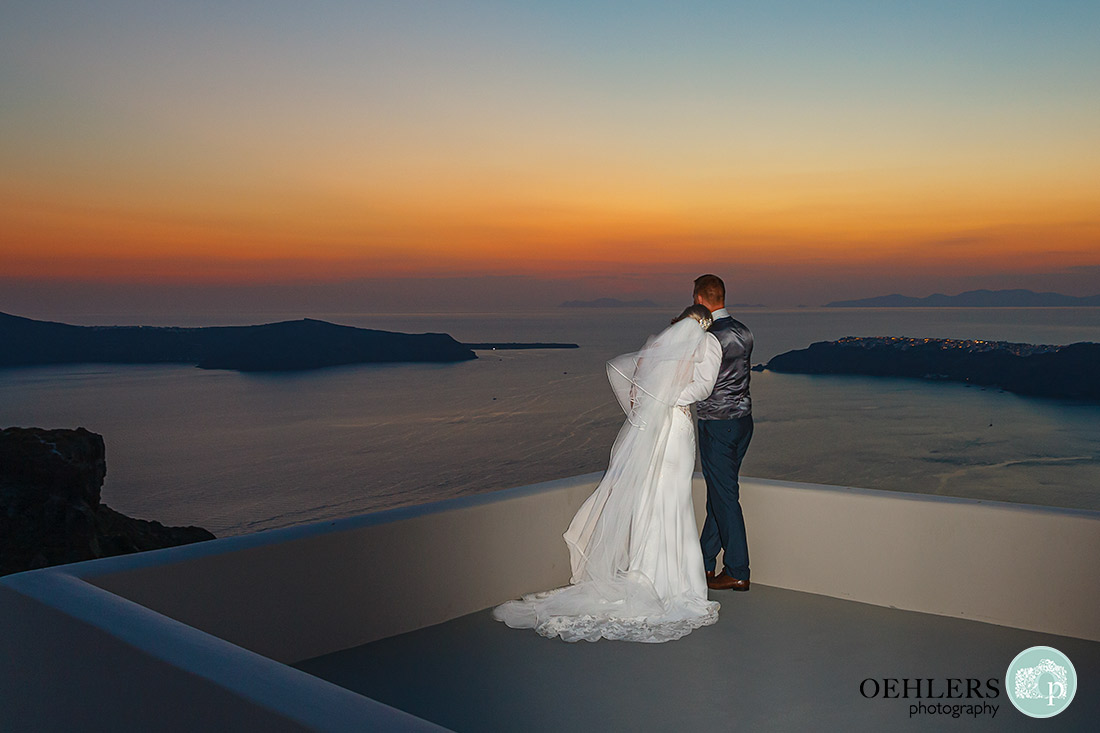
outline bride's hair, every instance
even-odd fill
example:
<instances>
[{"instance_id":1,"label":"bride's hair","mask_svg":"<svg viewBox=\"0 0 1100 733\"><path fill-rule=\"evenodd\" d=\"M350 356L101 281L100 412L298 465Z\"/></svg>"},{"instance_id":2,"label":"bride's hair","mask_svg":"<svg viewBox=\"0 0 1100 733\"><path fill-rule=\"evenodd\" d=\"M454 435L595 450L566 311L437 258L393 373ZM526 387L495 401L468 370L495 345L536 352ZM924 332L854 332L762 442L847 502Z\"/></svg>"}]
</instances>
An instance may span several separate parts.
<instances>
[{"instance_id":1,"label":"bride's hair","mask_svg":"<svg viewBox=\"0 0 1100 733\"><path fill-rule=\"evenodd\" d=\"M686 318L690 317L700 322L709 324L713 318L710 310L704 306L699 304L695 304L688 307L678 316L670 322L674 324Z\"/></svg>"}]
</instances>

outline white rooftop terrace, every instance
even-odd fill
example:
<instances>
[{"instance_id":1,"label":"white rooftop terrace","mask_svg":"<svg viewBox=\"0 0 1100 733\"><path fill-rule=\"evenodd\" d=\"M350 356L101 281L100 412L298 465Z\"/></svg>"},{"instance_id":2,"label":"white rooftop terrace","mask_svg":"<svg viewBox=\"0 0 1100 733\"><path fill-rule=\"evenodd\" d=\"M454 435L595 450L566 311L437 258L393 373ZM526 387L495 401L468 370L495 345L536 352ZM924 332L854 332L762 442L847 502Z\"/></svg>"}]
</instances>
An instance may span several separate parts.
<instances>
[{"instance_id":1,"label":"white rooftop terrace","mask_svg":"<svg viewBox=\"0 0 1100 733\"><path fill-rule=\"evenodd\" d=\"M674 643L651 645L606 642L570 644L507 628L483 611L428 628L297 663L294 667L456 731L576 731L609 730L884 731L909 725L921 729L943 729L955 724L968 731L1033 730L1037 722L1018 713L1007 698L1003 683L1008 664L1022 650L1036 645L1053 646L1069 656L1080 676L1081 693L1059 717L1042 723L1051 730L1095 730L1100 719L1100 643L866 604L755 584L748 593L712 593L723 605L720 621ZM989 696L988 678L999 678L999 696L950 699L905 698L862 698L859 687L866 678L933 679L934 683L921 682L923 694L946 695L948 678L959 678L958 689L965 696L969 679L981 680L979 691ZM991 705L979 714L915 712L917 704Z\"/></svg>"},{"instance_id":2,"label":"white rooftop terrace","mask_svg":"<svg viewBox=\"0 0 1100 733\"><path fill-rule=\"evenodd\" d=\"M600 476L595 474L418 507L13 575L0 580L0 721L11 730L439 730L684 729L865 730L901 727L1010 730L1037 725L1013 709L1002 684L1010 660L1027 646L1052 645L1068 655L1078 671L1080 691L1067 711L1041 724L1052 730L1091 730L1100 716L1100 513L751 479L742 488L753 560L753 590L713 593L723 604L719 623L669 644L566 644L492 622L486 609L510 597L568 582L568 558L560 533ZM948 678L1000 679L1000 696L957 700L865 699L858 690L863 678L933 678L942 689ZM991 704L999 711L964 723L944 715L908 714L915 703ZM702 480L694 484L701 511Z\"/></svg>"}]
</instances>

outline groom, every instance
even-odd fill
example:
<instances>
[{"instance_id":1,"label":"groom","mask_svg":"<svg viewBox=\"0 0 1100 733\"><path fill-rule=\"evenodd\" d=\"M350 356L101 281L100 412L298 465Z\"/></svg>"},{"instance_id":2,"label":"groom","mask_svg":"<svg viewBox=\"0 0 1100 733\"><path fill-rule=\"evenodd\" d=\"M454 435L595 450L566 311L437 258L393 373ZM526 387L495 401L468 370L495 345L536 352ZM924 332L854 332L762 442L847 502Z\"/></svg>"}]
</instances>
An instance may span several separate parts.
<instances>
[{"instance_id":1,"label":"groom","mask_svg":"<svg viewBox=\"0 0 1100 733\"><path fill-rule=\"evenodd\" d=\"M731 317L725 307L725 285L719 277L708 273L695 279L694 302L709 308L714 319L709 331L718 338L722 348L722 359L716 383L710 396L697 404L700 458L707 489L707 515L700 537L708 588L716 590L749 591L749 561L744 519L739 499L738 473L753 433L749 385L753 336L746 326ZM719 550L724 550L724 570L715 576L716 558Z\"/></svg>"}]
</instances>

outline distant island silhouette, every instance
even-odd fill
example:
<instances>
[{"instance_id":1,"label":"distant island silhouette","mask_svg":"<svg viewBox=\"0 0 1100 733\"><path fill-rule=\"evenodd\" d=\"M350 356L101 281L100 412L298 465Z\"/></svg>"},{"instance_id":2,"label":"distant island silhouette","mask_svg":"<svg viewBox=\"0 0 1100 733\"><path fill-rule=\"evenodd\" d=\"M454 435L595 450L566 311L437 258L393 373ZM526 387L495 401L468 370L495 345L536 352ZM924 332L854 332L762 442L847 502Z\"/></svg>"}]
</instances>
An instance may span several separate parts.
<instances>
[{"instance_id":1,"label":"distant island silhouette","mask_svg":"<svg viewBox=\"0 0 1100 733\"><path fill-rule=\"evenodd\" d=\"M847 337L836 341L814 343L805 349L791 351L775 356L766 365L755 367L756 371L768 370L783 373L885 376L963 382L984 386L991 386L1022 395L1085 400L1100 400L1100 374L1095 370L1100 361L1100 344L1085 342L1063 346L981 341L896 337Z\"/></svg>"},{"instance_id":2,"label":"distant island silhouette","mask_svg":"<svg viewBox=\"0 0 1100 733\"><path fill-rule=\"evenodd\" d=\"M597 298L594 300L567 300L558 307L563 308L660 308L659 304L655 303L651 300L620 300L617 298Z\"/></svg>"},{"instance_id":3,"label":"distant island silhouette","mask_svg":"<svg viewBox=\"0 0 1100 733\"><path fill-rule=\"evenodd\" d=\"M973 290L952 296L941 294L935 294L921 298L894 294L855 300L836 301L828 303L824 307L838 308L849 307L1063 307L1100 306L1100 295L1084 297L1071 296L1050 292L1035 292L1023 289L1011 290Z\"/></svg>"},{"instance_id":4,"label":"distant island silhouette","mask_svg":"<svg viewBox=\"0 0 1100 733\"><path fill-rule=\"evenodd\" d=\"M626 301L615 298L604 297L593 300L572 300L561 303L559 307L568 308L644 308L673 307L660 304L648 299L632 301ZM766 305L757 303L730 303L727 308L766 308Z\"/></svg>"},{"instance_id":5,"label":"distant island silhouette","mask_svg":"<svg viewBox=\"0 0 1100 733\"><path fill-rule=\"evenodd\" d=\"M298 371L350 364L407 362L450 363L477 359L474 348L576 348L576 344L463 344L444 333L409 334L345 326L309 319L250 326L207 327L81 326L36 320L0 313L0 367L11 367L82 363L146 364L165 363L195 364L198 368L235 370L243 372Z\"/></svg>"},{"instance_id":6,"label":"distant island silhouette","mask_svg":"<svg viewBox=\"0 0 1100 733\"><path fill-rule=\"evenodd\" d=\"M474 350L523 350L546 349L572 349L579 348L579 344L567 343L533 342L529 343L507 342L489 342L487 343L465 343L462 345Z\"/></svg>"}]
</instances>

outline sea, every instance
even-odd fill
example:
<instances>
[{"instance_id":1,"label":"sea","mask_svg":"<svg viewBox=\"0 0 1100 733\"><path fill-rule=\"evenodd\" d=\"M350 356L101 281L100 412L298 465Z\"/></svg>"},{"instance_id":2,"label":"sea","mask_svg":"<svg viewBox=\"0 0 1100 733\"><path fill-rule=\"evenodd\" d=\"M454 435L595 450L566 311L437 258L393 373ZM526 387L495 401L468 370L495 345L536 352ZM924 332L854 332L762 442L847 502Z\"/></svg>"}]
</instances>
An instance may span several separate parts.
<instances>
[{"instance_id":1,"label":"sea","mask_svg":"<svg viewBox=\"0 0 1100 733\"><path fill-rule=\"evenodd\" d=\"M359 365L296 373L247 374L177 365L75 365L0 370L0 426L83 427L105 436L108 471L102 494L104 502L125 514L173 525L200 525L220 536L237 535L513 487L602 470L623 417L605 380L605 361L636 348L667 325L680 308L558 308L533 312L467 313L309 313L309 317L353 326L415 333L444 332L463 342L571 342L577 350L480 350L476 361L453 364ZM755 431L741 474L747 476L1100 511L1100 404L1020 396L991 388L910 379L776 374L767 371L751 375ZM763 363L778 353L845 336L900 336L1059 344L1100 340L1100 308L732 309L755 334L754 363ZM291 312L157 317L134 314L53 314L50 320L89 325L238 325L300 318Z\"/></svg>"}]
</instances>

